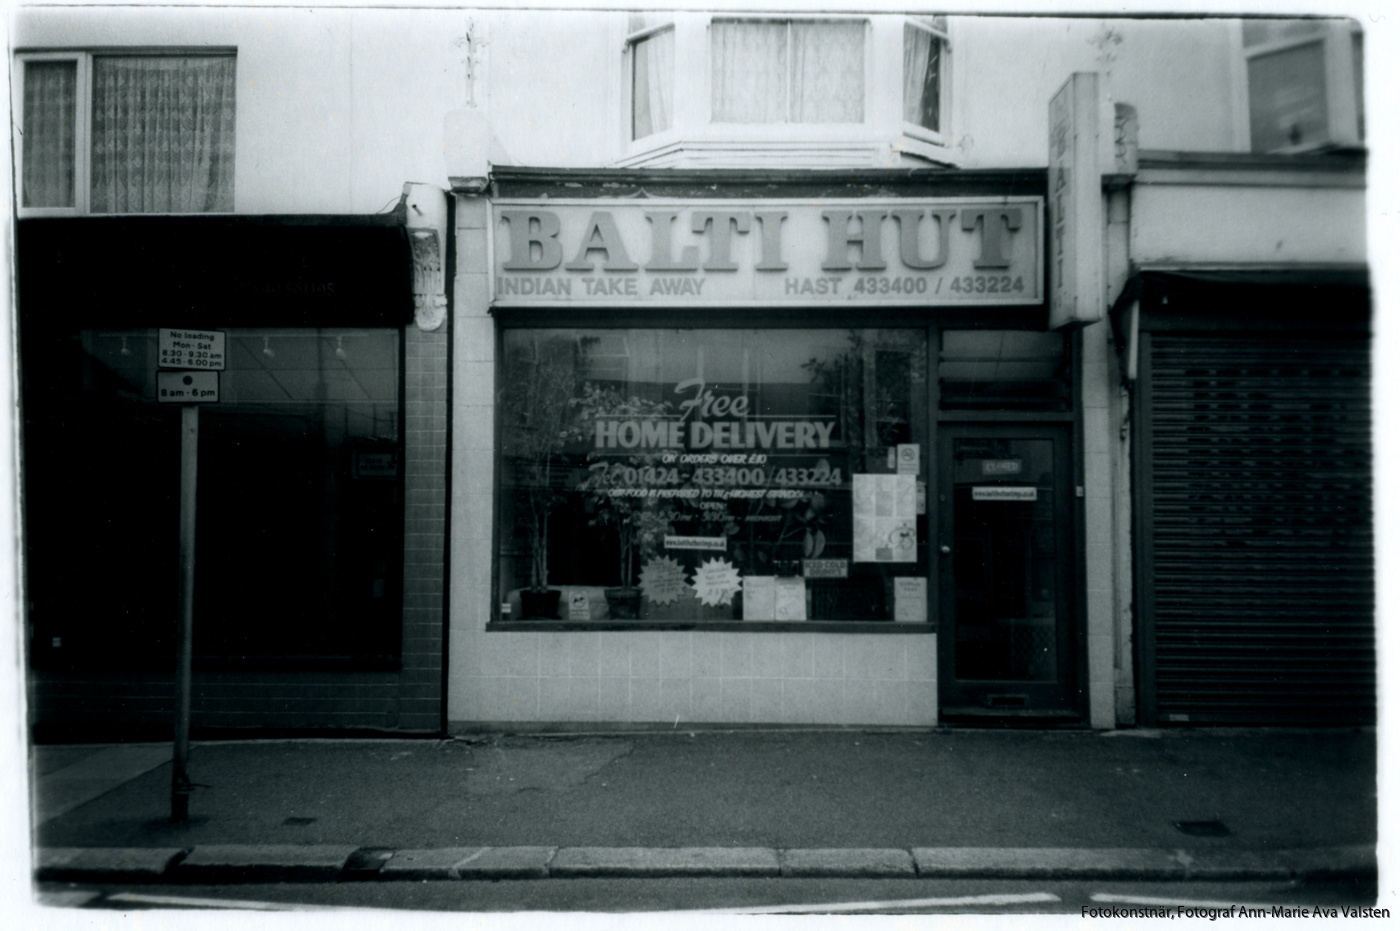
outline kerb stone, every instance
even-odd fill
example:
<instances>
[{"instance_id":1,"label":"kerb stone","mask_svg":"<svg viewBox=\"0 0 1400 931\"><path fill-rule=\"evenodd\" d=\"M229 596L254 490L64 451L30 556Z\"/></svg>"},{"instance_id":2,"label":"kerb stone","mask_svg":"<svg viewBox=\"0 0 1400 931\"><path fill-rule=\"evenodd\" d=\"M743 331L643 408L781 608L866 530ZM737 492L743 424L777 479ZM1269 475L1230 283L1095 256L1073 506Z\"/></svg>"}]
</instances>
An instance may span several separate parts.
<instances>
[{"instance_id":1,"label":"kerb stone","mask_svg":"<svg viewBox=\"0 0 1400 931\"><path fill-rule=\"evenodd\" d=\"M302 882L333 881L338 878L347 861L358 848L352 845L209 845L196 847L174 870L174 876L183 882Z\"/></svg>"},{"instance_id":2,"label":"kerb stone","mask_svg":"<svg viewBox=\"0 0 1400 931\"><path fill-rule=\"evenodd\" d=\"M551 876L624 876L647 877L700 876L780 876L780 865L777 852L769 848L727 848L707 847L685 848L627 848L576 847L560 849L555 855L549 870Z\"/></svg>"},{"instance_id":3,"label":"kerb stone","mask_svg":"<svg viewBox=\"0 0 1400 931\"><path fill-rule=\"evenodd\" d=\"M831 848L827 849L797 849L785 850L780 853L782 875L796 877L839 877L862 878L889 877L913 877L915 873L914 861L909 851L901 849Z\"/></svg>"}]
</instances>

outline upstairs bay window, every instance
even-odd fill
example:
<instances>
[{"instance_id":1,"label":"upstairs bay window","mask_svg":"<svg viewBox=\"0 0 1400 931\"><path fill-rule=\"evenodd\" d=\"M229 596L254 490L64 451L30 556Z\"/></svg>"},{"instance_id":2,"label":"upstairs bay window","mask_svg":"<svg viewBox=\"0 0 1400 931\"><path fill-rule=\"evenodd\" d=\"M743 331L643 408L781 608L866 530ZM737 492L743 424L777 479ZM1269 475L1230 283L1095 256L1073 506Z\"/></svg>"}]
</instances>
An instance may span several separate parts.
<instances>
[{"instance_id":1,"label":"upstairs bay window","mask_svg":"<svg viewBox=\"0 0 1400 931\"><path fill-rule=\"evenodd\" d=\"M813 15L787 18L679 12L657 16L629 14L622 63L626 93L623 114L627 151L620 164L632 166L746 166L837 167L944 162L949 158L949 34L947 17L882 14L861 17Z\"/></svg>"},{"instance_id":2,"label":"upstairs bay window","mask_svg":"<svg viewBox=\"0 0 1400 931\"><path fill-rule=\"evenodd\" d=\"M21 56L20 127L20 207L26 214L177 213L221 212L233 210L235 93L235 57L231 54L121 54L57 52Z\"/></svg>"}]
</instances>

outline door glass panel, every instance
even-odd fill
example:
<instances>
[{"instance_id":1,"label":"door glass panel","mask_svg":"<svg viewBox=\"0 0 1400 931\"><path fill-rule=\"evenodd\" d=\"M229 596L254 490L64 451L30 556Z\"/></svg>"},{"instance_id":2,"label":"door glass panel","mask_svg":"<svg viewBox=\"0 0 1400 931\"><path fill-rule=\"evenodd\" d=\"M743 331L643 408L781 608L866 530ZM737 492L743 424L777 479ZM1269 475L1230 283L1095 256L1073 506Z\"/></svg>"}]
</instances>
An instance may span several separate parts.
<instances>
[{"instance_id":1,"label":"door glass panel","mask_svg":"<svg viewBox=\"0 0 1400 931\"><path fill-rule=\"evenodd\" d=\"M956 679L1034 682L1054 682L1057 677L1057 559L1054 526L1055 501L1054 444L1051 439L958 438L953 441L953 579L956 591L954 672Z\"/></svg>"}]
</instances>

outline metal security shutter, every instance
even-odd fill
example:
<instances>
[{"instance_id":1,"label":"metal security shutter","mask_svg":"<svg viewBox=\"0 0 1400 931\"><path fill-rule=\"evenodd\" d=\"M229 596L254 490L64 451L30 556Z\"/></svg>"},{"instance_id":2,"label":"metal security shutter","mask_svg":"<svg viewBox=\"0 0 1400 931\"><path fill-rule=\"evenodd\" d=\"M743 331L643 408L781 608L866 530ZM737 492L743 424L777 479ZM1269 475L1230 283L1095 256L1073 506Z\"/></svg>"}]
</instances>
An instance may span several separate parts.
<instances>
[{"instance_id":1,"label":"metal security shutter","mask_svg":"<svg viewBox=\"0 0 1400 931\"><path fill-rule=\"evenodd\" d=\"M1375 721L1375 697L1368 342L1365 338L1239 338L1202 334L1152 333L1145 347L1149 362L1145 491L1150 509L1145 528L1147 669L1143 685L1155 688L1144 706L1159 723L1280 724L1355 724Z\"/></svg>"}]
</instances>

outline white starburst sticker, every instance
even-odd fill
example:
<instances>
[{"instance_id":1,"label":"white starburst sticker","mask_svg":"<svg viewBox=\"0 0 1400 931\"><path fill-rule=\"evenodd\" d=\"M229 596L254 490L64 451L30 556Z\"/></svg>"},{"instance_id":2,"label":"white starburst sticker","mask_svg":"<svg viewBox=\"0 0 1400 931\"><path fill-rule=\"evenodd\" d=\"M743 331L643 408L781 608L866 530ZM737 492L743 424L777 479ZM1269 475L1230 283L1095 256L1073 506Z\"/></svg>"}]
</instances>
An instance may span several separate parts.
<instances>
[{"instance_id":1,"label":"white starburst sticker","mask_svg":"<svg viewBox=\"0 0 1400 931\"><path fill-rule=\"evenodd\" d=\"M720 606L730 603L734 595L741 590L741 582L738 569L726 559L714 558L703 562L697 569L691 583L701 604L711 606Z\"/></svg>"},{"instance_id":2,"label":"white starburst sticker","mask_svg":"<svg viewBox=\"0 0 1400 931\"><path fill-rule=\"evenodd\" d=\"M674 559L667 557L661 557L649 561L643 566L640 575L640 587L648 599L654 604L668 604L678 601L682 596L685 584L683 567Z\"/></svg>"}]
</instances>

